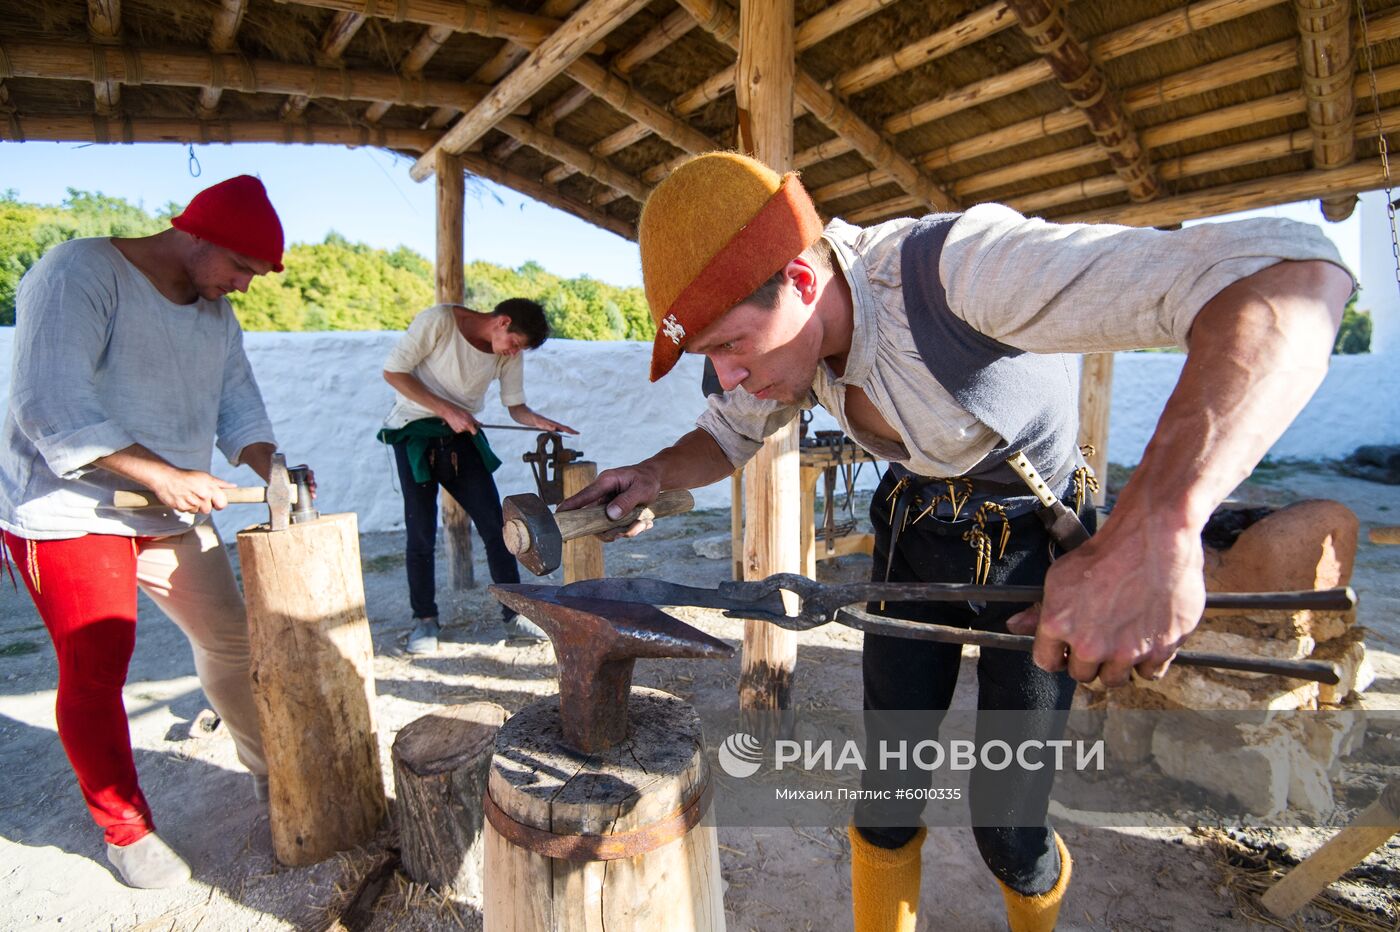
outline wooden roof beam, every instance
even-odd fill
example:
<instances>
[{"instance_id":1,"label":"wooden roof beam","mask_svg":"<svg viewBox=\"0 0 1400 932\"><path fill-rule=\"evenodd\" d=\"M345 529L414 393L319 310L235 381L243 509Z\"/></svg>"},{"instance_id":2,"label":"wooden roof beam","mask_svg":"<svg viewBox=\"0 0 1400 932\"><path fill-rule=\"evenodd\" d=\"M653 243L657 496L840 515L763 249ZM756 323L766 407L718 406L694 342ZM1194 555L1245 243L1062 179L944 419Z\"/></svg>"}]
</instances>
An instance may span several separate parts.
<instances>
[{"instance_id":1,"label":"wooden roof beam","mask_svg":"<svg viewBox=\"0 0 1400 932\"><path fill-rule=\"evenodd\" d=\"M1202 138L1229 128L1237 128L1305 114L1306 98L1301 90L1295 90L1148 128L1143 131L1144 144L1158 147ZM978 200L977 195L1032 178L1093 164L1103 160L1101 149L1092 144L1003 167L961 179L954 186L955 193L971 201ZM906 198L896 198L866 206L845 216L851 222L863 222L895 215L913 209ZM1400 91L1400 64L1379 70L1376 75L1377 91L1382 94ZM1354 92L1360 92L1369 80L1361 75L1354 80ZM1104 182L1092 181L1095 191L1103 188ZM1021 199L1038 196L1041 192L1017 197Z\"/></svg>"},{"instance_id":2,"label":"wooden roof beam","mask_svg":"<svg viewBox=\"0 0 1400 932\"><path fill-rule=\"evenodd\" d=\"M117 46L121 41L121 0L87 0L89 34L93 42L100 45ZM118 81L100 79L93 82L95 109L99 117L114 117L120 113L121 86Z\"/></svg>"},{"instance_id":3,"label":"wooden roof beam","mask_svg":"<svg viewBox=\"0 0 1400 932\"><path fill-rule=\"evenodd\" d=\"M72 43L26 43L0 42L14 76L90 82L97 80L99 68L105 78L116 82L199 88L209 87L253 93L301 94L345 100L384 101L418 106L446 104L470 109L488 90L454 81L432 80L405 82L395 74L312 66L215 54L203 51L151 50Z\"/></svg>"},{"instance_id":4,"label":"wooden roof beam","mask_svg":"<svg viewBox=\"0 0 1400 932\"><path fill-rule=\"evenodd\" d=\"M1056 80L1074 105L1082 111L1092 133L1118 175L1124 179L1130 199L1147 202L1157 196L1159 187L1148 152L1140 142L1133 124L1101 70L1090 58L1087 47L1074 35L1063 15L1062 8L1047 0L1006 0L1020 22L1021 29L1052 70Z\"/></svg>"},{"instance_id":5,"label":"wooden roof beam","mask_svg":"<svg viewBox=\"0 0 1400 932\"><path fill-rule=\"evenodd\" d=\"M683 8L678 8L650 30L631 46L616 55L609 64L610 70L626 78L637 67L677 41L698 25ZM604 158L651 134L650 129L635 123L601 141L589 150L599 158ZM573 167L566 164L551 171L546 177L547 183L556 184L575 173ZM507 157L515 150L509 142L497 147L492 155L498 158ZM552 123L546 128L552 130Z\"/></svg>"},{"instance_id":6,"label":"wooden roof beam","mask_svg":"<svg viewBox=\"0 0 1400 932\"><path fill-rule=\"evenodd\" d=\"M531 48L506 41L494 56L477 69L470 79L490 85L496 83L517 66L528 55ZM557 20L566 17L578 6L580 0L547 0L540 14ZM429 117L427 127L445 127L456 117L458 112L449 108L440 108Z\"/></svg>"},{"instance_id":7,"label":"wooden roof beam","mask_svg":"<svg viewBox=\"0 0 1400 932\"><path fill-rule=\"evenodd\" d=\"M533 124L539 131L552 133L558 122L581 107L594 96L589 89L581 85L575 85L541 110ZM511 137L499 144L490 151L489 156L492 160L502 163L523 144L518 139Z\"/></svg>"},{"instance_id":8,"label":"wooden roof beam","mask_svg":"<svg viewBox=\"0 0 1400 932\"><path fill-rule=\"evenodd\" d=\"M318 46L317 63L323 66L334 66L339 62L345 50L366 20L365 16L355 13L340 12L334 15ZM285 120L293 121L301 118L312 98L305 95L292 95L283 105L280 112L280 117Z\"/></svg>"},{"instance_id":9,"label":"wooden roof beam","mask_svg":"<svg viewBox=\"0 0 1400 932\"><path fill-rule=\"evenodd\" d=\"M1385 187L1388 181L1380 159L1374 159L1337 169L1324 170L1314 169L1289 175L1275 176L1208 189L1146 203L1090 211L1057 218L1065 222L1116 223L1137 226L1161 226L1313 198L1352 195Z\"/></svg>"},{"instance_id":10,"label":"wooden roof beam","mask_svg":"<svg viewBox=\"0 0 1400 932\"><path fill-rule=\"evenodd\" d=\"M795 97L817 119L838 135L849 139L857 152L875 167L885 169L907 193L920 197L929 205L941 209L956 209L957 205L953 198L898 151L892 142L870 126L831 92L822 87L805 69L798 67L795 74ZM718 40L737 50L738 42L738 16L717 0L680 0L681 4Z\"/></svg>"},{"instance_id":11,"label":"wooden roof beam","mask_svg":"<svg viewBox=\"0 0 1400 932\"><path fill-rule=\"evenodd\" d=\"M246 8L246 0L220 0L219 8L215 11L209 42L209 49L216 54L228 54L236 51L235 38ZM223 88L204 87L200 89L196 114L203 120L212 119L216 116Z\"/></svg>"},{"instance_id":12,"label":"wooden roof beam","mask_svg":"<svg viewBox=\"0 0 1400 932\"><path fill-rule=\"evenodd\" d=\"M484 2L455 2L451 0L276 0L284 4L361 14L370 17L429 26L445 26L454 31L507 40L532 48L551 36L561 24L557 19L517 12L505 7L488 5Z\"/></svg>"},{"instance_id":13,"label":"wooden roof beam","mask_svg":"<svg viewBox=\"0 0 1400 932\"><path fill-rule=\"evenodd\" d=\"M455 32L447 27L435 26L426 28L400 62L398 68L399 72L407 78L414 80L419 79L425 66ZM383 102L377 102L366 109L362 117L366 122L377 123L392 106Z\"/></svg>"},{"instance_id":14,"label":"wooden roof beam","mask_svg":"<svg viewBox=\"0 0 1400 932\"><path fill-rule=\"evenodd\" d=\"M571 144L551 134L541 131L523 119L507 116L497 123L496 128L512 136L528 146L555 160L564 162L583 174L641 203L645 200L649 187L587 151Z\"/></svg>"},{"instance_id":15,"label":"wooden roof beam","mask_svg":"<svg viewBox=\"0 0 1400 932\"><path fill-rule=\"evenodd\" d=\"M1284 0L1200 0L1191 5L1109 33L1094 40L1090 46L1091 58L1099 64L1179 38L1199 30L1233 20L1288 1ZM1044 60L1036 60L1019 67L950 91L887 118L881 128L885 133L894 136L996 99L1031 88L1052 79L1054 75ZM795 162L799 169L852 150L830 139L816 147L798 153Z\"/></svg>"},{"instance_id":16,"label":"wooden roof beam","mask_svg":"<svg viewBox=\"0 0 1400 932\"><path fill-rule=\"evenodd\" d=\"M1313 141L1313 165L1321 170L1342 167L1355 160L1355 137L1352 129L1355 117L1355 96L1353 92L1353 78L1356 70L1351 29L1350 4L1345 0L1294 0L1301 40L1299 55L1303 89L1307 96L1307 113ZM1353 211L1357 201L1353 193L1321 199L1322 214L1330 221L1345 220Z\"/></svg>"},{"instance_id":17,"label":"wooden roof beam","mask_svg":"<svg viewBox=\"0 0 1400 932\"><path fill-rule=\"evenodd\" d=\"M192 119L133 119L111 120L89 116L31 114L0 122L0 141L27 141L42 140L63 142L216 144L259 143L372 146L398 150L423 151L435 141L437 134L417 129L382 128L301 122L289 123L274 120L254 121L200 121Z\"/></svg>"},{"instance_id":18,"label":"wooden roof beam","mask_svg":"<svg viewBox=\"0 0 1400 932\"><path fill-rule=\"evenodd\" d=\"M513 189L534 199L574 215L578 218L629 240L636 241L636 229L631 223L598 210L537 181L514 173L478 154L467 153L460 156L466 168L474 174Z\"/></svg>"},{"instance_id":19,"label":"wooden roof beam","mask_svg":"<svg viewBox=\"0 0 1400 932\"><path fill-rule=\"evenodd\" d=\"M483 136L504 116L580 58L596 43L638 11L649 0L588 0L565 24L535 48L525 60L455 124L430 151L419 158L409 173L415 180L422 181L433 173L437 150L458 155Z\"/></svg>"},{"instance_id":20,"label":"wooden roof beam","mask_svg":"<svg viewBox=\"0 0 1400 932\"><path fill-rule=\"evenodd\" d=\"M1133 87L1122 94L1122 104L1128 113L1134 114L1172 102L1211 92L1243 81L1299 68L1299 47L1296 41L1286 40ZM1083 112L1070 106L926 152L915 159L922 169L931 171L1077 129L1088 124ZM812 195L820 200L831 200L890 184L892 179L879 173L864 173L818 188ZM1400 9L1374 18L1368 30L1373 44L1400 37ZM844 141L834 139L798 154L797 165L801 169L846 151L840 144ZM1032 161L1018 163L1005 169L1031 178L1048 172L1040 167L1045 159L1056 160L1058 153ZM966 178L954 184L954 195L963 198L998 185L989 185L966 188ZM1356 36L1358 49L1362 38Z\"/></svg>"},{"instance_id":21,"label":"wooden roof beam","mask_svg":"<svg viewBox=\"0 0 1400 932\"><path fill-rule=\"evenodd\" d=\"M1267 138L1218 148L1162 161L1158 165L1158 175L1164 181L1174 181L1216 171L1239 167L1313 151L1315 140L1311 129L1302 129ZM1107 174L1018 197L1006 199L1002 202L1026 214L1040 213L1053 208L1123 192L1126 186L1116 174ZM1392 108L1381 113L1382 130L1388 133L1400 128L1400 108ZM1353 141L1369 138L1377 135L1376 124L1371 119L1355 122Z\"/></svg>"},{"instance_id":22,"label":"wooden roof beam","mask_svg":"<svg viewBox=\"0 0 1400 932\"><path fill-rule=\"evenodd\" d=\"M839 73L831 82L832 89L843 98L854 95L997 33L1016 24L1016 18L1004 0L999 0L928 36L881 57Z\"/></svg>"}]
</instances>

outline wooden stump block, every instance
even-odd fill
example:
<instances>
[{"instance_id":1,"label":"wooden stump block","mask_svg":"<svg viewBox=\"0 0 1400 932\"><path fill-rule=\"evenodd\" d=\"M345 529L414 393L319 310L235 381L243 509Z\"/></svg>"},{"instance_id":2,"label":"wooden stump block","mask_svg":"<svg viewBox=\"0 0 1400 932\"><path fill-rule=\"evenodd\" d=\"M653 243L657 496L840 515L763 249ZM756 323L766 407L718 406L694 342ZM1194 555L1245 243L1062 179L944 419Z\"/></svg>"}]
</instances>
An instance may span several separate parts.
<instances>
[{"instance_id":1,"label":"wooden stump block","mask_svg":"<svg viewBox=\"0 0 1400 932\"><path fill-rule=\"evenodd\" d=\"M563 575L565 584L581 580L601 578L605 575L603 544L596 536L589 535L564 542L562 554ZM562 470L563 493L566 498L580 492L597 478L597 465L590 460L566 464Z\"/></svg>"},{"instance_id":2,"label":"wooden stump block","mask_svg":"<svg viewBox=\"0 0 1400 932\"><path fill-rule=\"evenodd\" d=\"M356 519L354 514L337 514L275 532L259 526L237 534L249 626L252 678L270 780L269 814L274 852L280 862L291 866L313 863L363 842L375 833L386 812L374 717L373 649L365 609Z\"/></svg>"},{"instance_id":3,"label":"wooden stump block","mask_svg":"<svg viewBox=\"0 0 1400 932\"><path fill-rule=\"evenodd\" d=\"M507 716L505 710L495 703L483 702L444 708L419 718L399 731L391 745L402 860L408 876L456 899L481 904L484 812L482 807L496 734Z\"/></svg>"},{"instance_id":4,"label":"wooden stump block","mask_svg":"<svg viewBox=\"0 0 1400 932\"><path fill-rule=\"evenodd\" d=\"M600 754L583 756L564 747L557 696L535 703L512 717L498 733L490 772L487 808L484 921L487 932L570 932L587 929L681 932L725 929L716 830L709 814L709 780L698 714L681 700L659 690L632 688L628 739Z\"/></svg>"}]
</instances>

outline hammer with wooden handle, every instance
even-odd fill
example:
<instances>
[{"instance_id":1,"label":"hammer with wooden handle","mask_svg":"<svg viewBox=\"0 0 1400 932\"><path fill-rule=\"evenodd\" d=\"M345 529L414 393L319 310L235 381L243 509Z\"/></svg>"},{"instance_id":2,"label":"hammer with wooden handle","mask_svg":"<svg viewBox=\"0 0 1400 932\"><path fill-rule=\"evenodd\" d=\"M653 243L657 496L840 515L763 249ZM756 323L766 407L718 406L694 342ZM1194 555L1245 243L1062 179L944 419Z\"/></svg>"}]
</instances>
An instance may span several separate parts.
<instances>
[{"instance_id":1,"label":"hammer with wooden handle","mask_svg":"<svg viewBox=\"0 0 1400 932\"><path fill-rule=\"evenodd\" d=\"M517 557L520 563L537 576L546 575L561 564L563 542L627 526L642 518L664 517L690 511L694 506L693 496L686 490L663 491L651 505L637 507L615 520L607 516L604 505L596 505L565 512L551 512L539 495L531 493L508 496L503 500L504 538L508 550Z\"/></svg>"},{"instance_id":2,"label":"hammer with wooden handle","mask_svg":"<svg viewBox=\"0 0 1400 932\"><path fill-rule=\"evenodd\" d=\"M305 465L287 468L284 454L273 454L268 485L264 487L238 487L222 490L228 504L266 503L269 507L269 524L272 531L285 530L289 523L302 523L316 519L319 515L312 505L308 484L309 468ZM155 508L166 507L154 493L131 490L119 490L114 493L113 507L124 509Z\"/></svg>"}]
</instances>

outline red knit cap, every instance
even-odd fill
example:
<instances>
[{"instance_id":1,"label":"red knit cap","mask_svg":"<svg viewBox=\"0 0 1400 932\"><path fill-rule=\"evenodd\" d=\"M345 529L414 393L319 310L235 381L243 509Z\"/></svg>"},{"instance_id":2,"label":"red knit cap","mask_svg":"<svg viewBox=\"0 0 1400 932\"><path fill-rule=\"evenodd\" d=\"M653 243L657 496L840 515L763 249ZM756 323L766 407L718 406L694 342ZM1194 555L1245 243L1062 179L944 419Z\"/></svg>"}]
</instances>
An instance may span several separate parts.
<instances>
[{"instance_id":1,"label":"red knit cap","mask_svg":"<svg viewBox=\"0 0 1400 932\"><path fill-rule=\"evenodd\" d=\"M212 186L195 195L183 212L171 219L171 225L177 229L243 255L270 263L274 272L283 272L282 258L284 235L279 219L260 180L250 175L239 175Z\"/></svg>"}]
</instances>

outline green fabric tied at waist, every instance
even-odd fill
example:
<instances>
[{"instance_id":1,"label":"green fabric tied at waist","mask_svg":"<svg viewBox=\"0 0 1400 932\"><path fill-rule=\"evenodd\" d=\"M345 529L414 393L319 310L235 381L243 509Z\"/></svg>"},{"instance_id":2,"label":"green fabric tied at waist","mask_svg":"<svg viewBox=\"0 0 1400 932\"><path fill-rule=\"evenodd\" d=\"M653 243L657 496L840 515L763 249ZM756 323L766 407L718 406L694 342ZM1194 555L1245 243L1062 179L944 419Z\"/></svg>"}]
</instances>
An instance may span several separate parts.
<instances>
[{"instance_id":1,"label":"green fabric tied at waist","mask_svg":"<svg viewBox=\"0 0 1400 932\"><path fill-rule=\"evenodd\" d=\"M377 435L377 440L387 444L406 443L406 452L414 480L420 483L428 482L433 478L427 452L435 440L459 436L441 418L426 418L412 421L399 428L382 428ZM470 436L489 473L493 473L503 464L491 448L483 430L479 428L477 432Z\"/></svg>"}]
</instances>

